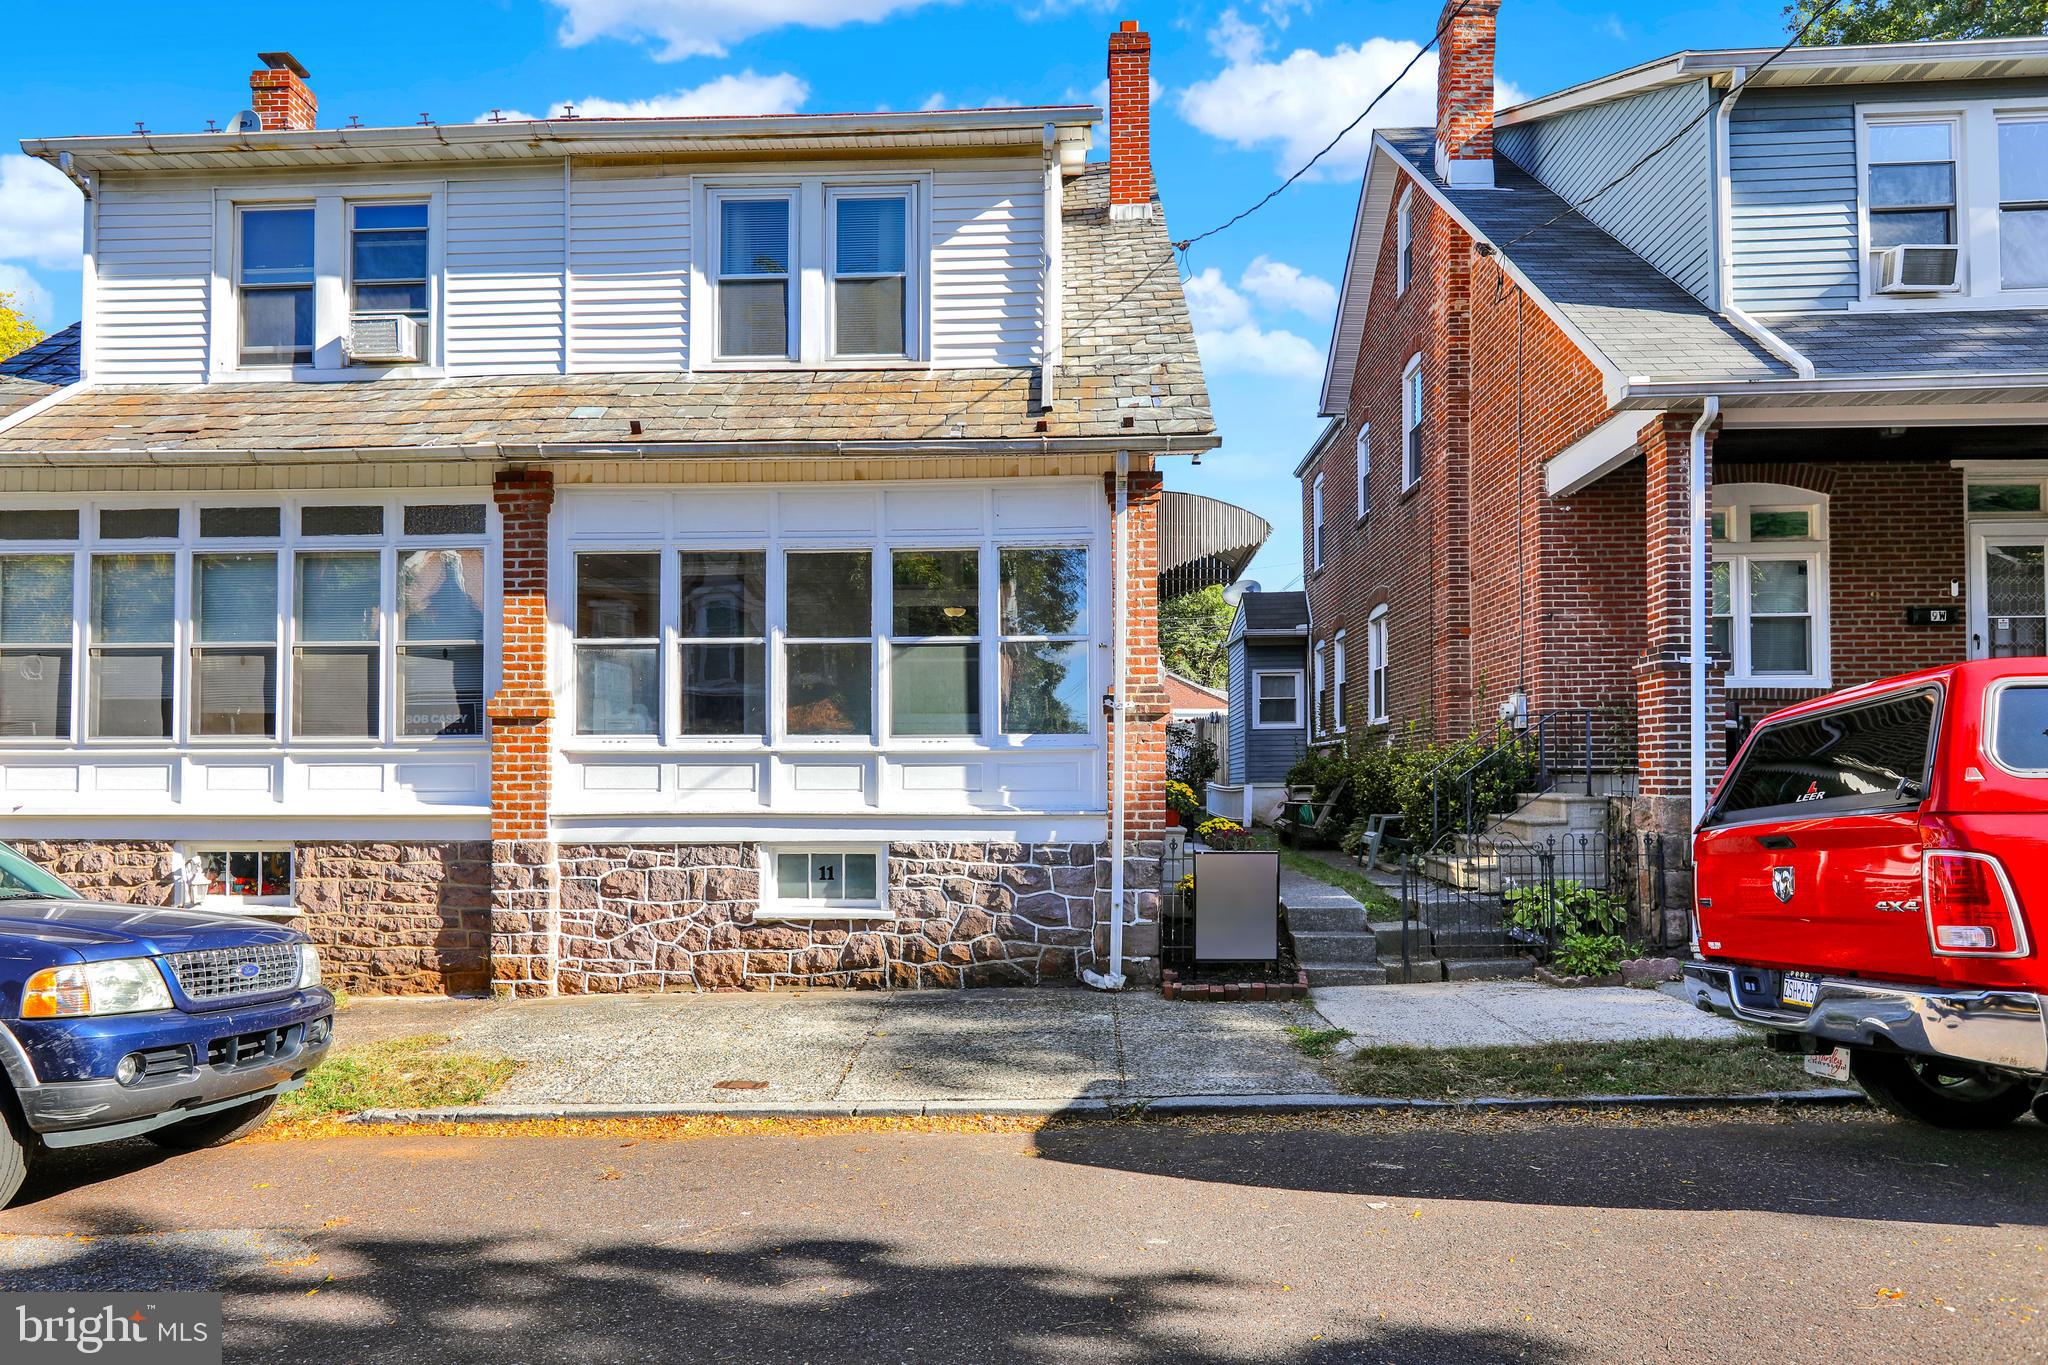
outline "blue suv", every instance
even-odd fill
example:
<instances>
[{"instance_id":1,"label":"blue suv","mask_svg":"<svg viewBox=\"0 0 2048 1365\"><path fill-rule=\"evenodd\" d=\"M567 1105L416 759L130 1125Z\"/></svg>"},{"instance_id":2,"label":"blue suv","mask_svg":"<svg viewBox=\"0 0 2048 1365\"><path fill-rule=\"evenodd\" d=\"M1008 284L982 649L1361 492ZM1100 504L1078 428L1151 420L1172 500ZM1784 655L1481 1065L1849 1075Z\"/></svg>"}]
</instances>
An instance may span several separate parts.
<instances>
[{"instance_id":1,"label":"blue suv","mask_svg":"<svg viewBox=\"0 0 2048 1365\"><path fill-rule=\"evenodd\" d=\"M228 1143L261 1125L280 1094L298 1087L331 1046L334 999L322 986L316 951L302 933L255 920L186 911L87 902L54 877L0 843L0 1207L11 1200L42 1151L141 1136L177 1151Z\"/></svg>"}]
</instances>

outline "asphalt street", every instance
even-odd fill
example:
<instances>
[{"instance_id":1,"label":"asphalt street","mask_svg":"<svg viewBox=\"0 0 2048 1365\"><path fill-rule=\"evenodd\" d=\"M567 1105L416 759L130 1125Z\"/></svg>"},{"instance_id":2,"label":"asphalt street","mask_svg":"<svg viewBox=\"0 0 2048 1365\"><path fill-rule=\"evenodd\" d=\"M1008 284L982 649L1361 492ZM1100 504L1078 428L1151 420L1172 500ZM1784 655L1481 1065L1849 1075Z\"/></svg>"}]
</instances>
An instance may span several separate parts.
<instances>
[{"instance_id":1,"label":"asphalt street","mask_svg":"<svg viewBox=\"0 0 2048 1365\"><path fill-rule=\"evenodd\" d=\"M65 1155L46 1166L0 1222L0 1282L11 1288L221 1288L230 1361L1246 1361L1429 1360L1632 1361L2041 1360L2048 1347L2048 1129L2030 1119L1998 1134L1944 1134L1856 1112L1806 1115L1412 1115L1330 1120L1095 1122L1016 1132L857 1132L833 1136L367 1137L251 1142L178 1157L135 1144Z\"/></svg>"}]
</instances>

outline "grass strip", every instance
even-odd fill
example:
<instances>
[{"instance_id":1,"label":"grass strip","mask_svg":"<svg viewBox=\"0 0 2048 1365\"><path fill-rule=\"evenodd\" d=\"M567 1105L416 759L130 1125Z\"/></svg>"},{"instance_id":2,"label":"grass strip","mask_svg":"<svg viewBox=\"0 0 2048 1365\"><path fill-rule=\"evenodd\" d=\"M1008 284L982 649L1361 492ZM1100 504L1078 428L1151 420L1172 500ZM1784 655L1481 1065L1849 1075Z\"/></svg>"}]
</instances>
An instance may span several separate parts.
<instances>
[{"instance_id":1,"label":"grass strip","mask_svg":"<svg viewBox=\"0 0 2048 1365\"><path fill-rule=\"evenodd\" d=\"M305 1086L282 1097L277 1116L293 1121L348 1114L371 1108L421 1108L478 1103L517 1071L519 1064L509 1059L468 1052L440 1050L451 1040L444 1036L414 1036L361 1045L343 1050L309 1073Z\"/></svg>"},{"instance_id":2,"label":"grass strip","mask_svg":"<svg viewBox=\"0 0 2048 1365\"><path fill-rule=\"evenodd\" d=\"M1807 1075L1797 1059L1769 1051L1759 1039L1709 1040L1667 1038L1622 1042L1445 1048L1364 1047L1335 1065L1337 1080L1350 1093L1379 1097L1423 1099L1532 1098L1650 1094L1708 1096L1825 1088L1823 1083Z\"/></svg>"}]
</instances>

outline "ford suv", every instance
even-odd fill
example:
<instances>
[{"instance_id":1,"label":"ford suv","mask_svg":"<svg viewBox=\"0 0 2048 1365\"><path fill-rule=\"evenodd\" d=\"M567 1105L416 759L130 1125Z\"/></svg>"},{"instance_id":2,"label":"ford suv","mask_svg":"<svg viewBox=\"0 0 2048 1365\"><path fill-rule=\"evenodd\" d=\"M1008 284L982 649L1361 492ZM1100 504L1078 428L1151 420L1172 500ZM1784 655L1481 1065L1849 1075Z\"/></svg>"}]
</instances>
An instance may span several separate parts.
<instances>
[{"instance_id":1,"label":"ford suv","mask_svg":"<svg viewBox=\"0 0 2048 1365\"><path fill-rule=\"evenodd\" d=\"M1951 1128L2005 1125L2034 1106L2048 1120L2048 963L2041 940L2048 927L2048 658L1966 662L1862 686L1776 712L1758 725L1733 760L1695 836L1694 962L1684 970L1696 1004L1772 1031L1782 1046L1808 1054L1810 1071L1853 1078L1877 1104L1896 1114Z\"/></svg>"},{"instance_id":2,"label":"ford suv","mask_svg":"<svg viewBox=\"0 0 2048 1365\"><path fill-rule=\"evenodd\" d=\"M330 1047L334 999L321 985L316 951L301 933L255 920L189 911L92 903L0 843L0 1207L13 1199L33 1162L46 1150L141 1136L178 1151L230 1142L261 1125L279 1095L300 1085Z\"/></svg>"}]
</instances>

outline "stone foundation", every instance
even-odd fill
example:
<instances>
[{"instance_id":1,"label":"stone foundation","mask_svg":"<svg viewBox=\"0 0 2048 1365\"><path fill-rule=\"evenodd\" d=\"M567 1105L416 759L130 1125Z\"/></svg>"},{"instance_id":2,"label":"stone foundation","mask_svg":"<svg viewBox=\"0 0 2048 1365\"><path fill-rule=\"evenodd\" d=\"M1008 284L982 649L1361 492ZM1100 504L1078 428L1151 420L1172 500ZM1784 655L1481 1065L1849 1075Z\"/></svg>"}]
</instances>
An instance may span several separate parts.
<instances>
[{"instance_id":1,"label":"stone foundation","mask_svg":"<svg viewBox=\"0 0 2048 1365\"><path fill-rule=\"evenodd\" d=\"M564 845L561 850L559 988L564 993L841 986L858 988L1026 985L1071 981L1090 958L1098 893L1108 876L1097 844L902 843L891 846L887 861L889 921L761 921L759 854L756 845Z\"/></svg>"},{"instance_id":2,"label":"stone foundation","mask_svg":"<svg viewBox=\"0 0 2048 1365\"><path fill-rule=\"evenodd\" d=\"M89 899L122 904L161 906L172 904L176 890L171 874L176 864L174 845L161 841L35 841L14 844L17 851Z\"/></svg>"},{"instance_id":3,"label":"stone foundation","mask_svg":"<svg viewBox=\"0 0 2048 1365\"><path fill-rule=\"evenodd\" d=\"M295 907L302 917L292 922L318 944L326 983L368 996L483 993L490 977L488 846L478 841L443 844L365 843L303 843L296 845Z\"/></svg>"},{"instance_id":4,"label":"stone foundation","mask_svg":"<svg viewBox=\"0 0 2048 1365\"><path fill-rule=\"evenodd\" d=\"M1646 842L1661 843L1663 854L1663 936L1665 942L1684 942L1689 935L1693 888L1689 797L1639 796L1613 799L1620 836L1635 840L1639 855L1636 862L1636 903L1646 907L1658 904L1657 868ZM1656 933L1656 927L1645 919L1638 927L1646 933ZM1641 915L1652 916L1655 912L1645 908Z\"/></svg>"}]
</instances>

